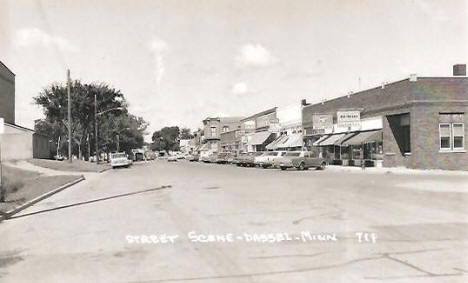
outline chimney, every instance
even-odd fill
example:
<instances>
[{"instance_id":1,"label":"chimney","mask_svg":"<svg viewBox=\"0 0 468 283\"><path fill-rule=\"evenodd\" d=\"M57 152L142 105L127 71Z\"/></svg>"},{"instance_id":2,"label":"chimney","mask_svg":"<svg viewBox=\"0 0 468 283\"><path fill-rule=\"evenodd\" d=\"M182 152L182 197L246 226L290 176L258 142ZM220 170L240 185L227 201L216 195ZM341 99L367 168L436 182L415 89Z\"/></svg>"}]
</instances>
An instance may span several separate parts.
<instances>
[{"instance_id":1,"label":"chimney","mask_svg":"<svg viewBox=\"0 0 468 283\"><path fill-rule=\"evenodd\" d=\"M409 80L410 82L414 82L417 81L417 74L410 74Z\"/></svg>"},{"instance_id":2,"label":"chimney","mask_svg":"<svg viewBox=\"0 0 468 283\"><path fill-rule=\"evenodd\" d=\"M453 76L466 76L466 64L455 64L457 65L453 65Z\"/></svg>"},{"instance_id":3,"label":"chimney","mask_svg":"<svg viewBox=\"0 0 468 283\"><path fill-rule=\"evenodd\" d=\"M306 99L302 99L301 101L301 105L304 106L308 105L308 102L307 104Z\"/></svg>"}]
</instances>

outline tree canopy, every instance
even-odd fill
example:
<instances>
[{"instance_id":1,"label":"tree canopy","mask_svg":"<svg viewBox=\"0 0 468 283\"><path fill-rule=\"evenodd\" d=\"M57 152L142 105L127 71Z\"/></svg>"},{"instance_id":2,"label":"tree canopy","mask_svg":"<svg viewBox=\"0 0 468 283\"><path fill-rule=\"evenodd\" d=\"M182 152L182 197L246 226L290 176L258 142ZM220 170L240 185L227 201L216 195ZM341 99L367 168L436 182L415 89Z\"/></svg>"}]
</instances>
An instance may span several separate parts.
<instances>
[{"instance_id":1,"label":"tree canopy","mask_svg":"<svg viewBox=\"0 0 468 283\"><path fill-rule=\"evenodd\" d=\"M180 131L178 126L174 126L172 127L165 127L160 130L153 133L152 138L153 143L151 147L154 150L163 151L161 150L168 151L175 151L179 150Z\"/></svg>"},{"instance_id":2,"label":"tree canopy","mask_svg":"<svg viewBox=\"0 0 468 283\"><path fill-rule=\"evenodd\" d=\"M95 146L95 133L94 122L97 118L98 130L98 142L99 150L108 152L117 150L117 134L119 137L120 151L129 151L133 148L140 148L143 144L143 136L148 124L140 117L134 116L128 112L128 104L120 90L116 90L103 83L97 83L85 84L77 79L71 83L71 109L72 123L71 127L72 133L73 154L81 155L84 151L88 155L96 151ZM42 107L45 118L36 122L35 129L38 133L51 137L56 143L60 140L59 149L66 153L66 143L68 138L67 103L67 86L60 84L53 84L43 89L38 96L34 97L34 103ZM95 118L95 96L98 115Z\"/></svg>"}]
</instances>

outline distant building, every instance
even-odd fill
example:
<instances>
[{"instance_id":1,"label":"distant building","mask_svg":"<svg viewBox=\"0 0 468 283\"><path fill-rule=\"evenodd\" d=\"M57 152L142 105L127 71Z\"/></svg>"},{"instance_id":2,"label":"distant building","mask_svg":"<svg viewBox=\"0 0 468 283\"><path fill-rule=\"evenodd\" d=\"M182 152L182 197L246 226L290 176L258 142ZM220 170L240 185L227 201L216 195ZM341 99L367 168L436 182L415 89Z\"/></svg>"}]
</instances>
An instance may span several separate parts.
<instances>
[{"instance_id":1,"label":"distant building","mask_svg":"<svg viewBox=\"0 0 468 283\"><path fill-rule=\"evenodd\" d=\"M221 134L227 132L240 128L240 121L243 117L213 117L215 118L207 117L203 122L203 145L200 150L205 151L220 152L221 148L220 144Z\"/></svg>"},{"instance_id":2,"label":"distant building","mask_svg":"<svg viewBox=\"0 0 468 283\"><path fill-rule=\"evenodd\" d=\"M248 117L241 120L241 142L240 147L242 152L249 152L264 151L267 145L275 139L279 130L278 125L278 120L276 114L277 107L276 107L260 112Z\"/></svg>"},{"instance_id":3,"label":"distant building","mask_svg":"<svg viewBox=\"0 0 468 283\"><path fill-rule=\"evenodd\" d=\"M3 118L5 123L11 124L15 124L15 74L7 67L0 61L0 118Z\"/></svg>"}]
</instances>

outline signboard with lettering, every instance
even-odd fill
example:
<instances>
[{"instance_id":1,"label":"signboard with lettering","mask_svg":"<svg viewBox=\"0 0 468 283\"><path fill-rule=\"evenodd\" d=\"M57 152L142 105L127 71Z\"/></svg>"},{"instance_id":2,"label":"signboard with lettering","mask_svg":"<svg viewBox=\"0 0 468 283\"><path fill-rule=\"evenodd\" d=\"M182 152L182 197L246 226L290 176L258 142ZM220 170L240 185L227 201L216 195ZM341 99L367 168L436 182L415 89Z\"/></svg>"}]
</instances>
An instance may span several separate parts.
<instances>
[{"instance_id":1,"label":"signboard with lettering","mask_svg":"<svg viewBox=\"0 0 468 283\"><path fill-rule=\"evenodd\" d=\"M350 128L348 129L355 128L359 128L361 125L360 115L360 111L356 111L352 110L354 111L337 111L337 126L340 128Z\"/></svg>"},{"instance_id":2,"label":"signboard with lettering","mask_svg":"<svg viewBox=\"0 0 468 283\"><path fill-rule=\"evenodd\" d=\"M332 132L333 128L333 118L332 114L313 114L312 119L312 125L313 125L311 134L327 134Z\"/></svg>"}]
</instances>

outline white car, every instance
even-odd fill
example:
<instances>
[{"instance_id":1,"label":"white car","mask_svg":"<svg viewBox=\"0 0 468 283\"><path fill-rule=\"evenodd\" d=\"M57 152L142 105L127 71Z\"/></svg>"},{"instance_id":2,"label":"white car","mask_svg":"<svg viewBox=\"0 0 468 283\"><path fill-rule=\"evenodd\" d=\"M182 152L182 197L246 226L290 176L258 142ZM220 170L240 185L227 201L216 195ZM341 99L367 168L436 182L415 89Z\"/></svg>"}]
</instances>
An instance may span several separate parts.
<instances>
[{"instance_id":1,"label":"white car","mask_svg":"<svg viewBox=\"0 0 468 283\"><path fill-rule=\"evenodd\" d=\"M132 163L132 161L128 159L128 155L124 152L121 152L117 153L112 153L111 156L111 164L112 168L121 167L129 167Z\"/></svg>"},{"instance_id":2,"label":"white car","mask_svg":"<svg viewBox=\"0 0 468 283\"><path fill-rule=\"evenodd\" d=\"M176 155L170 155L167 157L167 161L170 162L177 162L178 160L178 156Z\"/></svg>"},{"instance_id":3,"label":"white car","mask_svg":"<svg viewBox=\"0 0 468 283\"><path fill-rule=\"evenodd\" d=\"M267 168L273 166L276 159L280 158L286 154L286 151L269 151L271 152L266 152L262 155L255 157L254 161L255 165L260 167Z\"/></svg>"}]
</instances>

